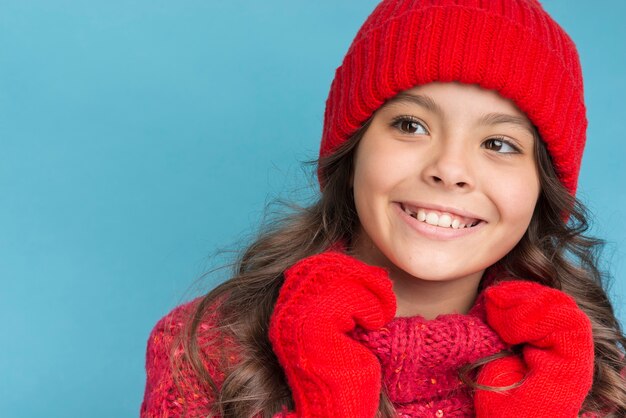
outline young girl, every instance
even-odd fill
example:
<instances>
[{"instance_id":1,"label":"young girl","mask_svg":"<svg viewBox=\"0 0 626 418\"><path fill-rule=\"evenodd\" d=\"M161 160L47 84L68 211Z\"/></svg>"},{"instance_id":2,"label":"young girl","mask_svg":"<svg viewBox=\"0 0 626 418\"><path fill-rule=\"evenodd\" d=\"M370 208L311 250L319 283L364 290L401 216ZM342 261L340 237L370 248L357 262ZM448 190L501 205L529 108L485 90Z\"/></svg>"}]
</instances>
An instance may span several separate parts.
<instances>
[{"instance_id":1,"label":"young girl","mask_svg":"<svg viewBox=\"0 0 626 418\"><path fill-rule=\"evenodd\" d=\"M598 240L586 237L586 211L575 195L587 124L579 59L574 43L536 0L386 0L379 4L358 32L334 78L327 102L317 170L321 194L316 204L290 214L265 231L241 254L233 277L203 297L175 309L157 324L148 341L146 390L141 417L524 417L626 417L626 387L623 377L625 339L606 294L597 265Z\"/></svg>"}]
</instances>

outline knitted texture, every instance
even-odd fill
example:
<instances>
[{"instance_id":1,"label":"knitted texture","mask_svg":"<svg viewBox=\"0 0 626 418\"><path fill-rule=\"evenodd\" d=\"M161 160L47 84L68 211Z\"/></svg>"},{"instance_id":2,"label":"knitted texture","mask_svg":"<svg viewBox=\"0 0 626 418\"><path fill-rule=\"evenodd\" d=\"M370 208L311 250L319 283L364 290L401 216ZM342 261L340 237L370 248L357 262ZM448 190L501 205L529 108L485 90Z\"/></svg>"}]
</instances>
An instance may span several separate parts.
<instances>
[{"instance_id":1,"label":"knitted texture","mask_svg":"<svg viewBox=\"0 0 626 418\"><path fill-rule=\"evenodd\" d=\"M333 411L335 416L359 418L372 418L378 407L381 384L381 366L375 355L365 347L346 335L358 326L371 330L380 328L393 319L396 311L396 301L387 272L382 268L371 266L340 252L331 251L304 258L285 272L285 281L280 291L270 322L269 337L278 359L285 372L295 404L295 412L298 417L307 418L328 416L328 411Z\"/></svg>"},{"instance_id":2,"label":"knitted texture","mask_svg":"<svg viewBox=\"0 0 626 418\"><path fill-rule=\"evenodd\" d=\"M213 394L199 381L190 364L182 359L183 349L179 339L200 298L177 307L156 324L149 336L146 353L146 383L144 397L140 410L141 418L193 417L206 416L214 399ZM211 347L203 352L203 363L219 389L225 377L225 372L230 366L239 362L238 350L233 341L214 331L217 321L215 309L211 309L199 328L198 337L200 347ZM175 379L181 387L176 386Z\"/></svg>"},{"instance_id":3,"label":"knitted texture","mask_svg":"<svg viewBox=\"0 0 626 418\"><path fill-rule=\"evenodd\" d=\"M575 194L587 127L581 66L575 44L564 31L542 8L537 0L385 0L378 5L359 30L341 64L336 71L326 103L320 157L327 156L343 143L386 101L402 91L434 81L477 84L513 101L529 118L546 144L561 182L571 193ZM324 173L318 171L319 184L324 187Z\"/></svg>"},{"instance_id":4,"label":"knitted texture","mask_svg":"<svg viewBox=\"0 0 626 418\"><path fill-rule=\"evenodd\" d=\"M492 329L484 324L484 306L478 297L475 305L467 315L452 314L440 316L432 321L420 317L396 318L378 331L368 331L357 327L351 335L359 341L380 360L382 383L402 418L449 417L473 417L474 406L470 389L454 379L460 366L467 360L472 361L481 353L488 354L499 350L505 343L495 338ZM215 398L196 377L189 364L182 360L175 369L171 361L174 357L181 359L181 347L176 341L184 329L184 324L201 299L197 299L173 310L159 321L151 332L147 342L145 392L140 412L140 418L191 418L208 416ZM217 353L227 361L210 360L204 364L219 389L229 368L236 365L240 358L233 343L215 333L216 315L219 304L218 300L207 312L201 323L198 344L204 357L215 359ZM298 414L286 411L276 414L275 418L283 417L296 418ZM177 373L181 391L176 390L173 373ZM586 413L583 418L598 418L605 415ZM324 417L339 416L331 411L325 411ZM539 413L538 417L549 417ZM514 417L525 417L519 414Z\"/></svg>"},{"instance_id":5,"label":"knitted texture","mask_svg":"<svg viewBox=\"0 0 626 418\"><path fill-rule=\"evenodd\" d=\"M456 314L442 315L433 320L426 320L420 316L395 318L379 330L368 330L357 326L350 335L380 360L381 383L377 385L378 390L383 385L398 412L398 417L472 417L474 408L470 390L457 379L459 367L478 358L500 351L505 345L484 322L484 304L477 302L467 315ZM152 331L148 340L146 359L146 387L140 413L141 418L161 418L198 417L208 415L215 398L198 380L186 362L181 362L176 370L181 388L180 393L174 383L174 369L171 361L174 356L180 360L182 352L177 340L199 299L175 308L159 321ZM229 361L220 365L215 360L204 363L219 389L224 381L226 369L237 363L239 357L232 341L225 343L212 332L216 323L217 303L202 323L198 342L204 356L215 357L216 352L226 352ZM276 413L275 418L306 418L297 411ZM341 416L332 413L330 409L324 409L318 416ZM353 394L356 400L362 400L361 393Z\"/></svg>"},{"instance_id":6,"label":"knitted texture","mask_svg":"<svg viewBox=\"0 0 626 418\"><path fill-rule=\"evenodd\" d=\"M469 389L459 378L459 370L461 366L501 351L506 346L492 329L484 322L485 312L481 296L467 314L443 314L432 320L427 320L420 316L396 318L380 330L370 331L358 329L353 333L353 337L362 343L377 355L382 366L383 384L400 417L474 417L474 409L472 397ZM470 374L469 378L474 378L475 374Z\"/></svg>"},{"instance_id":7,"label":"knitted texture","mask_svg":"<svg viewBox=\"0 0 626 418\"><path fill-rule=\"evenodd\" d=\"M570 418L578 416L584 400L592 386L594 370L594 346L591 322L584 312L579 309L574 299L561 291L532 282L524 281L512 281L499 284L485 290L487 321L507 344L523 344L523 360L516 357L496 360L486 365L481 371L478 382L490 386L507 386L524 378L522 385L508 391L506 395L487 391L478 391L475 397L477 418L549 417L554 418Z\"/></svg>"}]
</instances>

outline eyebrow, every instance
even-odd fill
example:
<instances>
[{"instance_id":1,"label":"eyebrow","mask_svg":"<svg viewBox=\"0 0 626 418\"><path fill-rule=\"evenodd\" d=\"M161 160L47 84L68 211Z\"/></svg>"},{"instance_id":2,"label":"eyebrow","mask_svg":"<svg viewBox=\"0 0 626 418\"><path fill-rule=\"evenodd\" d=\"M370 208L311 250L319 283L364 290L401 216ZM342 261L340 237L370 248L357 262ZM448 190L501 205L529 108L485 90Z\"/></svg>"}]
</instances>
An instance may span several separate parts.
<instances>
[{"instance_id":1,"label":"eyebrow","mask_svg":"<svg viewBox=\"0 0 626 418\"><path fill-rule=\"evenodd\" d=\"M396 103L406 102L418 105L440 116L444 114L443 110L431 97L424 95L420 95L412 94L405 92L401 92L389 100L385 103L389 105Z\"/></svg>"},{"instance_id":2,"label":"eyebrow","mask_svg":"<svg viewBox=\"0 0 626 418\"><path fill-rule=\"evenodd\" d=\"M478 125L512 124L527 130L530 134L534 136L534 128L530 122L524 117L507 114L493 112L482 115L478 122ZM425 95L419 95L402 92L386 102L389 105L396 103L406 102L418 105L440 116L444 115L443 109L430 97Z\"/></svg>"}]
</instances>

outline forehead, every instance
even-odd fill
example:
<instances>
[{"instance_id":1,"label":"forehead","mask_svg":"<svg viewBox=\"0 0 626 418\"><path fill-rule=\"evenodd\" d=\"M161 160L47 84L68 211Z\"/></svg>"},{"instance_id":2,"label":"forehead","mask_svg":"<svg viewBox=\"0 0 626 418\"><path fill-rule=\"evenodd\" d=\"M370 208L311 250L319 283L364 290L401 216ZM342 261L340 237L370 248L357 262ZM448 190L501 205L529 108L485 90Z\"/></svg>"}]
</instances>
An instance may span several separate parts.
<instances>
[{"instance_id":1,"label":"forehead","mask_svg":"<svg viewBox=\"0 0 626 418\"><path fill-rule=\"evenodd\" d=\"M502 97L496 90L489 90L475 84L468 84L457 82L433 82L423 85L417 86L401 92L386 102L386 104L392 104L412 96L419 96L425 99L419 105L425 106L435 113L442 113L443 108L454 108L457 103L461 104L472 103L472 109L479 108L491 108L517 116L527 117L516 105L512 100Z\"/></svg>"}]
</instances>

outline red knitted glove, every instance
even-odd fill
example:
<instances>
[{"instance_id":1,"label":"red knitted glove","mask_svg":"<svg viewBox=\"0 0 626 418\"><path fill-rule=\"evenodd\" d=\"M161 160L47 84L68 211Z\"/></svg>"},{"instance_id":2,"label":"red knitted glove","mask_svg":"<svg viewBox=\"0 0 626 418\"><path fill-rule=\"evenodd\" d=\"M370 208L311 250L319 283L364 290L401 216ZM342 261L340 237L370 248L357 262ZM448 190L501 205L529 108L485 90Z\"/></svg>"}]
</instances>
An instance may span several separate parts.
<instances>
[{"instance_id":1,"label":"red knitted glove","mask_svg":"<svg viewBox=\"0 0 626 418\"><path fill-rule=\"evenodd\" d=\"M591 322L572 297L558 290L529 281L507 281L485 289L485 304L488 323L506 343L513 345L524 343L522 350L523 360L516 356L499 359L486 364L480 372L477 380L479 384L494 386L506 386L518 382L524 375L526 379L519 387L500 393L482 390L477 391L474 398L477 418L522 418L533 417L570 418L577 417L584 400L592 385L594 368L594 349Z\"/></svg>"},{"instance_id":2,"label":"red knitted glove","mask_svg":"<svg viewBox=\"0 0 626 418\"><path fill-rule=\"evenodd\" d=\"M285 372L295 403L295 415L302 418L335 416L357 418L373 418L378 407L381 384L381 369L379 361L371 351L347 335L357 325L369 330L378 329L393 319L396 309L396 302L392 287L392 283L384 269L367 265L345 254L330 251L303 259L285 272L285 281L280 291L270 322L269 337L279 361Z\"/></svg>"}]
</instances>

